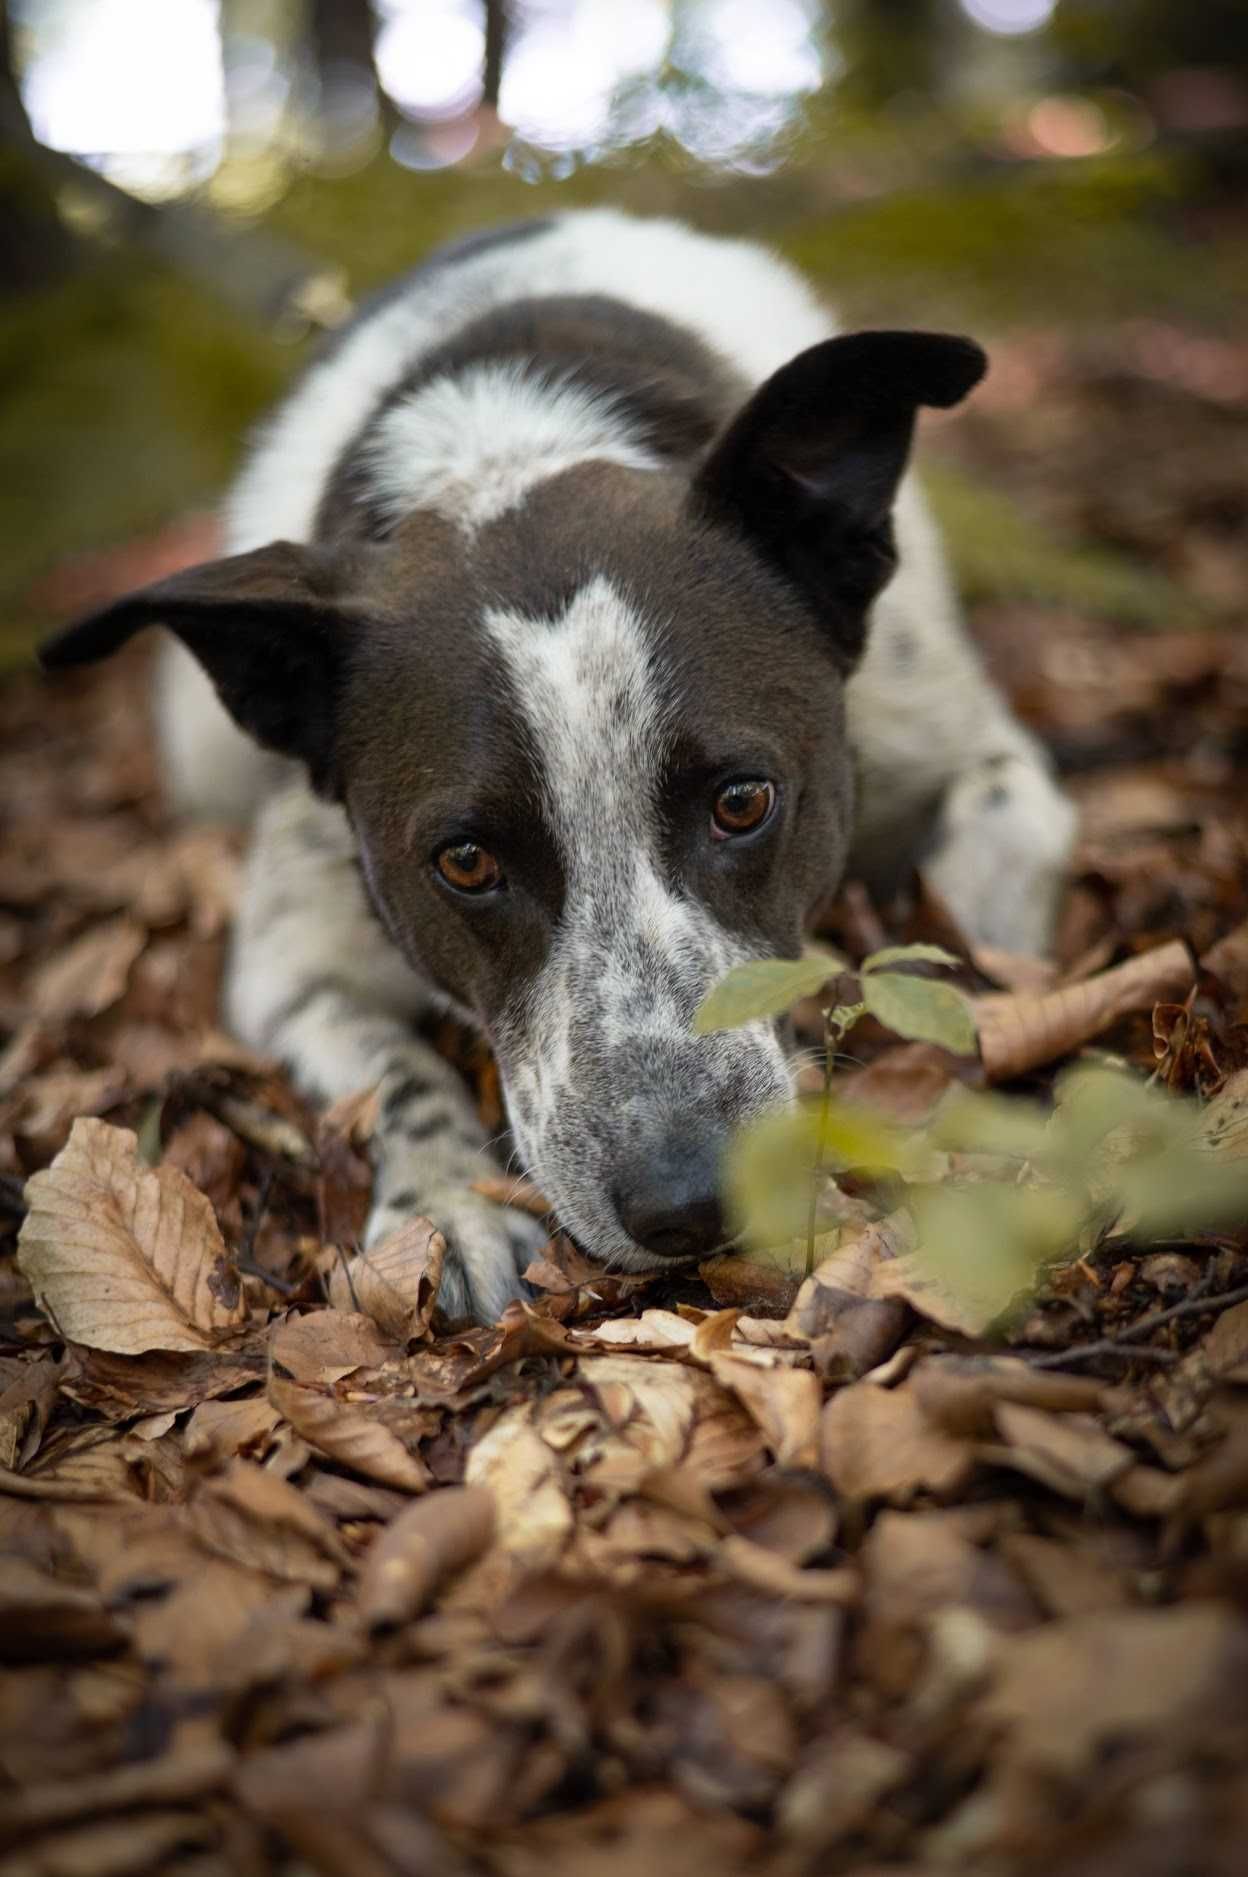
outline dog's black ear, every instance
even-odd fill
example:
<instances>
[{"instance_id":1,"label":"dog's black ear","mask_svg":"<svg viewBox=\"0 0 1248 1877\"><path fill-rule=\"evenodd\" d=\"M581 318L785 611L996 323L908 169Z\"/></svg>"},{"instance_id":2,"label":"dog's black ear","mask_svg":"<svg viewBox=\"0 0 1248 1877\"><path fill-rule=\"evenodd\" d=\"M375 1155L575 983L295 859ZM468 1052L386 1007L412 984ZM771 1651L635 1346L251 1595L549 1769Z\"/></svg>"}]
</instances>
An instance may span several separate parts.
<instances>
[{"instance_id":1,"label":"dog's black ear","mask_svg":"<svg viewBox=\"0 0 1248 1877\"><path fill-rule=\"evenodd\" d=\"M889 513L906 463L918 407L956 405L982 377L988 361L980 347L967 338L919 332L861 332L826 341L798 355L762 385L714 446L693 485L694 512L742 530L777 568L798 583L828 623L839 655L848 667L862 651L866 609L896 567Z\"/></svg>"},{"instance_id":2,"label":"dog's black ear","mask_svg":"<svg viewBox=\"0 0 1248 1877\"><path fill-rule=\"evenodd\" d=\"M50 671L90 662L115 652L140 629L161 624L176 634L203 665L228 711L245 731L267 748L305 762L317 789L332 790L335 712L351 636L352 621L340 605L341 579L335 564L317 550L281 540L254 551L191 567L110 603L46 641L39 649L40 662Z\"/></svg>"}]
</instances>

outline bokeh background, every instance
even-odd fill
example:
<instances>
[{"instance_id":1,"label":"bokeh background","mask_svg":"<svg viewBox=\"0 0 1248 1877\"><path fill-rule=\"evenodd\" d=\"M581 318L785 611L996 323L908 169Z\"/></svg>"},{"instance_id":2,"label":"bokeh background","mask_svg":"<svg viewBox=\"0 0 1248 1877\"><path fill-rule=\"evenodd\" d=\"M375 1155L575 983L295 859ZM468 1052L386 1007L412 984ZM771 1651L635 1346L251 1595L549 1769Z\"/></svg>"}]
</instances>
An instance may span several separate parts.
<instances>
[{"instance_id":1,"label":"bokeh background","mask_svg":"<svg viewBox=\"0 0 1248 1877\"><path fill-rule=\"evenodd\" d=\"M464 228L593 201L686 216L707 227L765 237L806 268L852 320L964 326L995 343L996 368L973 413L936 430L928 478L970 600L1042 602L1145 625L1242 614L1245 593L1248 457L1248 7L1240 0L137 0L0 0L0 648L13 663L43 624L124 578L123 542L136 568L194 553L249 425L360 294Z\"/></svg>"}]
</instances>

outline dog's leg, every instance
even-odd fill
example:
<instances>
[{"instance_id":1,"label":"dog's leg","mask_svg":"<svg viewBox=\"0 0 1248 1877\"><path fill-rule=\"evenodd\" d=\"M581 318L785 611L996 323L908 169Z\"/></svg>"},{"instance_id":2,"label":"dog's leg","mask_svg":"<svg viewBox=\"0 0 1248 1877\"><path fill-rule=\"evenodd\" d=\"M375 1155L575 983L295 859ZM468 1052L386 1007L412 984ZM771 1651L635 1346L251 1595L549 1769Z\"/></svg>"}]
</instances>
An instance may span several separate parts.
<instances>
[{"instance_id":1,"label":"dog's leg","mask_svg":"<svg viewBox=\"0 0 1248 1877\"><path fill-rule=\"evenodd\" d=\"M460 1076L413 1028L441 1006L437 994L412 971L384 935L368 906L356 864L354 839L342 811L319 801L300 784L272 798L257 823L235 935L226 1002L233 1029L251 1046L286 1060L300 1087L328 1102L366 1086L380 1085L380 1114L372 1145L377 1180L365 1241L371 1244L412 1216L427 1215L446 1234L449 1254L440 1297L449 1314L472 1313L491 1320L523 1289L518 1273L547 1235L538 1221L473 1193L471 1182L497 1169L488 1157L486 1140Z\"/></svg>"},{"instance_id":2,"label":"dog's leg","mask_svg":"<svg viewBox=\"0 0 1248 1877\"><path fill-rule=\"evenodd\" d=\"M1043 750L1013 718L1004 700L991 684L961 623L935 535L913 489L906 489L897 511L901 568L875 608L866 656L849 689L850 722L860 766L859 827L850 869L874 884L887 886L917 861L971 940L1020 952L1043 953L1051 942L1060 890L1075 831L1075 811L1057 785Z\"/></svg>"}]
</instances>

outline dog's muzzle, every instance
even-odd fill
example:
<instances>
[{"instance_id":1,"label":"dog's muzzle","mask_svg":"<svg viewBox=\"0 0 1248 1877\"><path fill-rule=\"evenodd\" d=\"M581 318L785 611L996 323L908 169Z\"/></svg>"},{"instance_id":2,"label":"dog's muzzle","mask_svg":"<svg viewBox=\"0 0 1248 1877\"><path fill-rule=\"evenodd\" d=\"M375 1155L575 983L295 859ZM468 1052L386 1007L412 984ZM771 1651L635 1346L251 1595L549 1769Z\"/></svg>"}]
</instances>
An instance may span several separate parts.
<instances>
[{"instance_id":1,"label":"dog's muzzle","mask_svg":"<svg viewBox=\"0 0 1248 1877\"><path fill-rule=\"evenodd\" d=\"M660 1259L706 1257L723 1245L727 1234L720 1197L720 1155L701 1141L647 1155L626 1169L613 1188L612 1199L621 1225L636 1244Z\"/></svg>"}]
</instances>

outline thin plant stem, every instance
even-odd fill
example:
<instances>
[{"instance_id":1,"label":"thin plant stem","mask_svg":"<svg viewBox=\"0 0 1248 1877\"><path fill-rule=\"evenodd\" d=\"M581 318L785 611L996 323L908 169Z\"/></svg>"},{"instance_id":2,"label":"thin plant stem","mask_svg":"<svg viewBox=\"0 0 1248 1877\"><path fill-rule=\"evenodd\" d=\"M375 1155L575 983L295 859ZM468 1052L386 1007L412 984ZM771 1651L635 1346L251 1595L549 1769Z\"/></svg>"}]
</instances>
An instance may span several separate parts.
<instances>
[{"instance_id":1,"label":"thin plant stem","mask_svg":"<svg viewBox=\"0 0 1248 1877\"><path fill-rule=\"evenodd\" d=\"M830 1102L832 1079L838 1036L834 1036L831 1011L824 1011L825 1070L811 1178L807 1226L807 1241L805 1274L808 1278L814 1270L815 1225L823 1164L824 1148Z\"/></svg>"}]
</instances>

